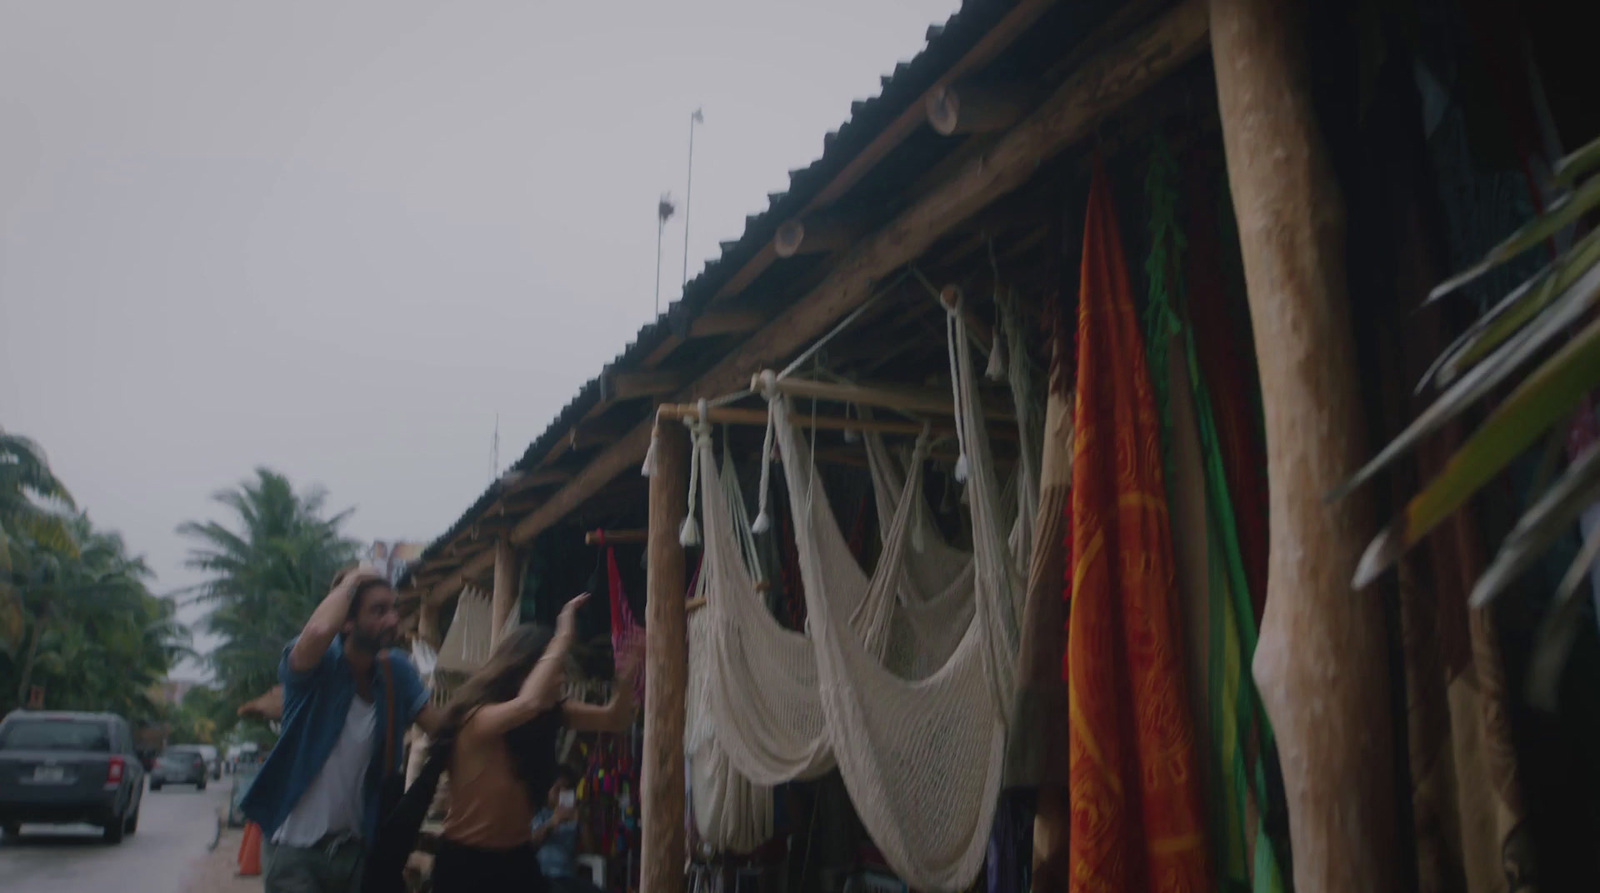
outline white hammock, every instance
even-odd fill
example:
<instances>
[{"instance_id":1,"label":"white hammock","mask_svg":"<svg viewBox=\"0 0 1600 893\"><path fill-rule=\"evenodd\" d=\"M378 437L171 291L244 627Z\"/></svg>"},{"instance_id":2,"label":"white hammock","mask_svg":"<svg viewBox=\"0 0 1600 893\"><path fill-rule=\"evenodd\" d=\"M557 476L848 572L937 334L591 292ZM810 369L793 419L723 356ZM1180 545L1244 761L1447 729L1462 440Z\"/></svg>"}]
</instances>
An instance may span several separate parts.
<instances>
[{"instance_id":1,"label":"white hammock","mask_svg":"<svg viewBox=\"0 0 1600 893\"><path fill-rule=\"evenodd\" d=\"M710 637L711 622L708 610L701 609L688 617L688 689L686 699L685 750L687 755L692 809L700 838L718 851L749 852L769 840L773 832L773 793L770 785L756 784L734 767L719 742L707 684L715 670ZM722 478L723 494L739 533L746 566L759 575L760 564L750 532L744 501L729 453L725 450ZM706 575L702 572L696 583L695 596L703 598L707 593Z\"/></svg>"},{"instance_id":2,"label":"white hammock","mask_svg":"<svg viewBox=\"0 0 1600 893\"><path fill-rule=\"evenodd\" d=\"M737 770L763 785L818 775L836 762L866 829L895 870L914 888L956 890L970 882L982 865L998 794L1005 740L1005 714L1014 685L1020 579L1000 526L1002 508L960 314L951 314L950 335L962 457L957 469L967 477L974 527L974 602L970 620L948 659L924 678L907 680L884 665L897 590L919 588L904 567L915 505L921 500L921 441L886 532L877 571L870 579L858 567L818 486L809 449L789 421L790 404L769 388L773 426L784 462L808 611L807 636L786 631L768 613L734 544L737 532L720 490L709 433L698 425L695 447L704 507L706 547L703 570L711 595L706 608L713 669L706 692L720 743Z\"/></svg>"},{"instance_id":3,"label":"white hammock","mask_svg":"<svg viewBox=\"0 0 1600 893\"><path fill-rule=\"evenodd\" d=\"M464 587L460 594L450 627L438 653L436 667L443 671L469 674L482 667L491 652L492 607L489 595L474 587Z\"/></svg>"}]
</instances>

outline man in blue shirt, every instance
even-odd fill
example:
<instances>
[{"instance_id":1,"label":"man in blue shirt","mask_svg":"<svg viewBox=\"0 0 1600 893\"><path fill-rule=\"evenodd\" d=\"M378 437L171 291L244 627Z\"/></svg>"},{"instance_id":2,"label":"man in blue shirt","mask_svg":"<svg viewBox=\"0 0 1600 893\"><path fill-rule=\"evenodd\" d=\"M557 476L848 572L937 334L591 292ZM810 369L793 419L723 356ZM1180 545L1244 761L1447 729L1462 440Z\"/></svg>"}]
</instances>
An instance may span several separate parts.
<instances>
[{"instance_id":1,"label":"man in blue shirt","mask_svg":"<svg viewBox=\"0 0 1600 893\"><path fill-rule=\"evenodd\" d=\"M394 589L375 572L342 572L299 636L285 648L278 673L284 690L281 736L240 804L244 815L262 827L265 893L355 893L359 890L364 850L376 835L379 793L386 775L400 770L405 730L414 722L430 733L438 732L443 713L429 705L429 697L414 667L402 653L389 648L396 640L399 617Z\"/></svg>"}]
</instances>

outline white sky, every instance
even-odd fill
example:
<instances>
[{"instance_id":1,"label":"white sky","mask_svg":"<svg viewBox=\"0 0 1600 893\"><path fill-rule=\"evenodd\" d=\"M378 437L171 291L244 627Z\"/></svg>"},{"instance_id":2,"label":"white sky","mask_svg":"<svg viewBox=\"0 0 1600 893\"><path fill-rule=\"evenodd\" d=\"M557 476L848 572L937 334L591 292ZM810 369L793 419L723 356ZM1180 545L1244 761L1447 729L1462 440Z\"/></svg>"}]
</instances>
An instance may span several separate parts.
<instances>
[{"instance_id":1,"label":"white sky","mask_svg":"<svg viewBox=\"0 0 1600 893\"><path fill-rule=\"evenodd\" d=\"M680 0L676 2L331 2L219 3L214 0L0 0L0 426L32 436L96 523L118 529L157 572L162 591L191 583L177 524L221 515L208 496L268 464L301 485L326 485L334 508L358 507L349 532L360 538L432 539L488 485L490 437L499 414L502 466L514 460L564 403L653 316L657 197L669 189L681 206L666 235L662 306L679 296L688 116L699 105L689 263L692 276L798 168L820 156L822 136L848 118L850 101L878 93L879 77L923 48L926 25L946 19L960 0Z\"/></svg>"}]
</instances>

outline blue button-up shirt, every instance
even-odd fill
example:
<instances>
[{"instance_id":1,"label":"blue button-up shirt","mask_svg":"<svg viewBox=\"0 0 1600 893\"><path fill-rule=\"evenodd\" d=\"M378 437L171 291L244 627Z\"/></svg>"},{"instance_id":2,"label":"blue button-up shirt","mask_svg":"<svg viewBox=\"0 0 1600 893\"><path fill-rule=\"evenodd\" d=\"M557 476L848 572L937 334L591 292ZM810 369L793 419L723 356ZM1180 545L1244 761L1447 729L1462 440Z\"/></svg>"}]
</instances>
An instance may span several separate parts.
<instances>
[{"instance_id":1,"label":"blue button-up shirt","mask_svg":"<svg viewBox=\"0 0 1600 893\"><path fill-rule=\"evenodd\" d=\"M344 659L342 637L333 640L315 668L300 674L289 669L288 656L295 642L285 647L278 671L283 688L283 709L280 737L240 804L243 814L262 828L264 838L270 840L322 768L339 737L356 691L356 680L350 664ZM392 751L394 764L383 767L384 729L388 728L383 674L375 660L372 670L371 688L376 707L374 751L363 785L363 836L369 844L375 836L381 783L385 773L399 770L403 760L403 735L430 698L415 668L402 652L390 649L380 657L389 663L395 687Z\"/></svg>"}]
</instances>

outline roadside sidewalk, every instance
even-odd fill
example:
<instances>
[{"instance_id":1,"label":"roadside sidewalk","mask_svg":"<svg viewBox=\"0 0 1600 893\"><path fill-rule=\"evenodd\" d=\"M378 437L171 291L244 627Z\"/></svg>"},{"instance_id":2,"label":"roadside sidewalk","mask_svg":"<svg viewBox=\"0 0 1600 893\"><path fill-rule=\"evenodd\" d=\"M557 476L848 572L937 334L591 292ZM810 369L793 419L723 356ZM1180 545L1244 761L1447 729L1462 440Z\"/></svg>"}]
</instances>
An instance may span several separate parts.
<instances>
[{"instance_id":1,"label":"roadside sidewalk","mask_svg":"<svg viewBox=\"0 0 1600 893\"><path fill-rule=\"evenodd\" d=\"M238 877L236 860L242 836L242 830L224 826L217 845L213 850L193 862L188 868L187 881L182 893L259 893L262 889L261 877Z\"/></svg>"}]
</instances>

